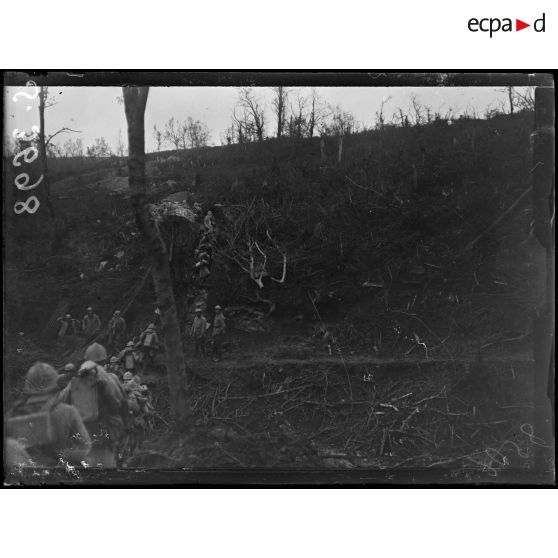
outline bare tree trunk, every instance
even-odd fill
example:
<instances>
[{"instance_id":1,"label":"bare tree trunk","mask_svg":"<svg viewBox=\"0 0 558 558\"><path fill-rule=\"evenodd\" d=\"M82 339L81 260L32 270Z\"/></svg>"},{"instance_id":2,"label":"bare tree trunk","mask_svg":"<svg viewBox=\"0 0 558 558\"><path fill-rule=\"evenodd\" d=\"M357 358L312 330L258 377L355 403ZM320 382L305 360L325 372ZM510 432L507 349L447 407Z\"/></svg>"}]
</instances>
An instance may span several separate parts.
<instances>
[{"instance_id":1,"label":"bare tree trunk","mask_svg":"<svg viewBox=\"0 0 558 558\"><path fill-rule=\"evenodd\" d=\"M338 155L338 163L341 164L342 160L343 150L343 135L339 136Z\"/></svg>"},{"instance_id":2,"label":"bare tree trunk","mask_svg":"<svg viewBox=\"0 0 558 558\"><path fill-rule=\"evenodd\" d=\"M54 222L54 210L51 199L50 181L48 167L47 150L46 152L47 144L45 126L45 111L48 94L48 88L41 85L39 95L39 115L40 119L39 142L39 149L43 178L43 188L46 195L46 204L50 217Z\"/></svg>"},{"instance_id":3,"label":"bare tree trunk","mask_svg":"<svg viewBox=\"0 0 558 558\"><path fill-rule=\"evenodd\" d=\"M188 426L190 411L188 393L186 365L182 345L179 322L173 290L167 250L148 208L145 175L144 122L144 115L148 92L148 87L123 87L123 92L128 131L129 154L128 158L129 182L137 224L143 239L153 267L152 275L159 308L161 312L162 335L166 352L166 363L171 411L174 421L181 426Z\"/></svg>"},{"instance_id":4,"label":"bare tree trunk","mask_svg":"<svg viewBox=\"0 0 558 558\"><path fill-rule=\"evenodd\" d=\"M311 139L313 137L315 124L315 109L316 111L315 102L315 98L313 95L312 100L312 105L311 112L309 118L308 131L308 135Z\"/></svg>"},{"instance_id":5,"label":"bare tree trunk","mask_svg":"<svg viewBox=\"0 0 558 558\"><path fill-rule=\"evenodd\" d=\"M277 119L277 138L280 138L282 136L284 127L285 103L286 99L286 92L284 86L279 86L274 89L276 96L274 103Z\"/></svg>"}]
</instances>

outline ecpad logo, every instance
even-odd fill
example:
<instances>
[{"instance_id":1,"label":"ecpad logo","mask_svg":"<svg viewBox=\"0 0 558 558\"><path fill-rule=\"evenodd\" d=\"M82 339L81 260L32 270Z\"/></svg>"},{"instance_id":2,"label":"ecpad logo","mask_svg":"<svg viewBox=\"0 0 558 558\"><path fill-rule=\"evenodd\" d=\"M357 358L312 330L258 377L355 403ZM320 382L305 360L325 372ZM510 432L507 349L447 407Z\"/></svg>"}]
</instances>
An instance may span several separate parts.
<instances>
[{"instance_id":1,"label":"ecpad logo","mask_svg":"<svg viewBox=\"0 0 558 558\"><path fill-rule=\"evenodd\" d=\"M468 20L468 29L472 32L488 32L491 39L495 32L513 32L512 18L484 18L480 19L472 18ZM535 20L532 27L535 32L545 32L545 13L543 13L541 17ZM519 19L515 19L515 32L531 27L531 24L525 22Z\"/></svg>"}]
</instances>

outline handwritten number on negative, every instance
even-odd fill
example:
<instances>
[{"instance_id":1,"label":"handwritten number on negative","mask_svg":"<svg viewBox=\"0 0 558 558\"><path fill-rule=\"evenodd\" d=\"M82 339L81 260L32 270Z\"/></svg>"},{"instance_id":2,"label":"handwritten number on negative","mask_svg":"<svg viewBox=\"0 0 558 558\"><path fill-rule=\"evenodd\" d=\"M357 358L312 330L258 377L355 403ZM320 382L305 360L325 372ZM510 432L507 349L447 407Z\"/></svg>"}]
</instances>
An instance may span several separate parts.
<instances>
[{"instance_id":1,"label":"handwritten number on negative","mask_svg":"<svg viewBox=\"0 0 558 558\"><path fill-rule=\"evenodd\" d=\"M23 155L24 162L29 163L33 162L38 156L38 151L35 147L31 146L23 150L14 156L13 161L13 165L17 167L21 166L22 162L18 161Z\"/></svg>"},{"instance_id":2,"label":"handwritten number on negative","mask_svg":"<svg viewBox=\"0 0 558 558\"><path fill-rule=\"evenodd\" d=\"M31 196L24 202L16 202L14 206L14 212L18 215L26 211L30 214L34 214L38 210L40 203L36 196ZM30 205L31 201L33 204L32 208Z\"/></svg>"},{"instance_id":3,"label":"handwritten number on negative","mask_svg":"<svg viewBox=\"0 0 558 558\"><path fill-rule=\"evenodd\" d=\"M24 97L30 100L33 100L37 98L39 93L39 89L35 82L31 81L26 82L26 87L31 87L31 86L35 87L35 91L32 95L25 91L20 92L16 93L13 97L13 101L17 103L19 96Z\"/></svg>"},{"instance_id":4,"label":"handwritten number on negative","mask_svg":"<svg viewBox=\"0 0 558 558\"><path fill-rule=\"evenodd\" d=\"M42 173L37 182L29 186L28 187L29 179L29 175L26 173L22 173L17 175L14 181L17 188L24 191L31 190L38 186L42 181L44 176Z\"/></svg>"}]
</instances>

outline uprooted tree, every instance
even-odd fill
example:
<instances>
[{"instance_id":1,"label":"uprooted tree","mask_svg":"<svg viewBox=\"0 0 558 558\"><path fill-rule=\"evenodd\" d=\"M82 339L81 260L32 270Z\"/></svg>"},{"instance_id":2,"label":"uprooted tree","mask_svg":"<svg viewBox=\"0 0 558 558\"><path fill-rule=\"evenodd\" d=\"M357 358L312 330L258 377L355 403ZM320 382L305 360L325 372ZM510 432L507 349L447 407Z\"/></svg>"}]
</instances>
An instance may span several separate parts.
<instances>
[{"instance_id":1,"label":"uprooted tree","mask_svg":"<svg viewBox=\"0 0 558 558\"><path fill-rule=\"evenodd\" d=\"M129 184L132 196L132 202L138 227L151 261L153 281L158 305L161 315L163 341L166 353L166 366L169 388L170 407L172 416L177 425L187 426L190 410L188 392L186 365L182 346L179 322L173 289L167 249L158 230L148 205L145 175L144 115L149 88L129 86L123 88L125 110L128 126L128 139L129 153L128 158Z\"/></svg>"},{"instance_id":2,"label":"uprooted tree","mask_svg":"<svg viewBox=\"0 0 558 558\"><path fill-rule=\"evenodd\" d=\"M278 216L262 199L260 204L256 204L254 199L252 203L235 207L228 215L227 226L221 229L219 246L216 250L216 256L223 261L227 261L240 272L241 276L248 280L243 297L253 302L263 303L267 305L269 315L275 310L275 303L270 297L269 291L273 285L283 286L286 282L289 257L296 251L295 245L287 245L277 240L271 224ZM253 291L254 297L248 296Z\"/></svg>"}]
</instances>

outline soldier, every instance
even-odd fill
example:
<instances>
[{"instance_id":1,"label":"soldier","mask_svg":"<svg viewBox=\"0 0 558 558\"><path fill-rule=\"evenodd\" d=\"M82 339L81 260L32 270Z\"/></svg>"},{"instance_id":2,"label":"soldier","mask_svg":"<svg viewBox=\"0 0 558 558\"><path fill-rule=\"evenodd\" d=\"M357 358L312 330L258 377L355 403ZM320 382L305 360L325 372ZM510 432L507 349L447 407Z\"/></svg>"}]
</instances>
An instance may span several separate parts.
<instances>
[{"instance_id":1,"label":"soldier","mask_svg":"<svg viewBox=\"0 0 558 558\"><path fill-rule=\"evenodd\" d=\"M73 319L69 313L64 316L57 319L60 323L60 327L58 333L58 337L61 339L67 336L71 336L76 335L77 331L76 323L77 325L77 320Z\"/></svg>"},{"instance_id":2,"label":"soldier","mask_svg":"<svg viewBox=\"0 0 558 558\"><path fill-rule=\"evenodd\" d=\"M58 342L59 348L62 352L66 352L74 347L77 340L77 333L81 325L79 321L73 318L69 313L64 316L57 319L60 324L60 327L58 333Z\"/></svg>"},{"instance_id":3,"label":"soldier","mask_svg":"<svg viewBox=\"0 0 558 558\"><path fill-rule=\"evenodd\" d=\"M335 343L334 337L332 333L326 325L322 325L318 331L318 332L314 334L314 337L317 336L319 337L323 347L327 350L329 356L332 356Z\"/></svg>"},{"instance_id":4,"label":"soldier","mask_svg":"<svg viewBox=\"0 0 558 558\"><path fill-rule=\"evenodd\" d=\"M107 372L109 372L117 376L120 381L123 373L119 363L117 356L113 356L109 359L109 363L106 368Z\"/></svg>"},{"instance_id":5,"label":"soldier","mask_svg":"<svg viewBox=\"0 0 558 558\"><path fill-rule=\"evenodd\" d=\"M329 356L332 356L333 347L335 341L333 335L329 329L326 329L322 334L322 338L323 342L326 347Z\"/></svg>"},{"instance_id":6,"label":"soldier","mask_svg":"<svg viewBox=\"0 0 558 558\"><path fill-rule=\"evenodd\" d=\"M109 345L113 350L121 346L122 339L126 331L126 323L119 310L116 310L113 315L108 325L109 339L108 338Z\"/></svg>"},{"instance_id":7,"label":"soldier","mask_svg":"<svg viewBox=\"0 0 558 558\"><path fill-rule=\"evenodd\" d=\"M209 326L207 319L202 315L202 310L199 306L195 311L195 316L192 325L190 333L194 340L194 354L196 355L201 354L201 356L205 356L205 342L206 332Z\"/></svg>"},{"instance_id":8,"label":"soldier","mask_svg":"<svg viewBox=\"0 0 558 558\"><path fill-rule=\"evenodd\" d=\"M94 342L85 352L85 361L81 366L77 375L62 392L61 399L65 402L76 405L93 440L93 444L88 461L91 466L99 466L105 468L114 468L117 464L118 449L125 434L125 424L124 419L127 415L126 395L117 377L112 373L107 372L102 365L107 359L106 351L102 345Z\"/></svg>"},{"instance_id":9,"label":"soldier","mask_svg":"<svg viewBox=\"0 0 558 558\"><path fill-rule=\"evenodd\" d=\"M85 315L82 320L82 329L84 334L88 337L97 334L101 327L101 322L99 316L94 312L92 307L88 307Z\"/></svg>"},{"instance_id":10,"label":"soldier","mask_svg":"<svg viewBox=\"0 0 558 558\"><path fill-rule=\"evenodd\" d=\"M158 337L154 323L150 323L140 337L138 345L143 355L142 360L144 368L152 363L156 353L160 347L159 337Z\"/></svg>"},{"instance_id":11,"label":"soldier","mask_svg":"<svg viewBox=\"0 0 558 558\"><path fill-rule=\"evenodd\" d=\"M199 280L206 278L211 274L210 267L210 263L209 254L205 251L201 251L198 255L198 260L194 266L194 268L197 272Z\"/></svg>"},{"instance_id":12,"label":"soldier","mask_svg":"<svg viewBox=\"0 0 558 558\"><path fill-rule=\"evenodd\" d=\"M67 363L62 370L62 372L58 378L58 386L62 389L66 387L76 373L76 366L72 363Z\"/></svg>"},{"instance_id":13,"label":"soldier","mask_svg":"<svg viewBox=\"0 0 558 558\"><path fill-rule=\"evenodd\" d=\"M18 447L24 450L35 465L50 467L67 463L80 464L87 456L91 449L91 441L90 436L78 411L74 406L62 402L59 396L58 374L51 365L41 362L37 362L29 368L26 376L22 399L18 401L9 414L6 423L6 436L19 443Z\"/></svg>"},{"instance_id":14,"label":"soldier","mask_svg":"<svg viewBox=\"0 0 558 558\"><path fill-rule=\"evenodd\" d=\"M129 371L133 373L138 363L138 360L134 350L135 348L134 342L131 339L126 345L126 347L115 357L117 362L122 362L124 365L124 370Z\"/></svg>"},{"instance_id":15,"label":"soldier","mask_svg":"<svg viewBox=\"0 0 558 558\"><path fill-rule=\"evenodd\" d=\"M123 378L123 387L125 392L127 393L135 388L135 382L133 382L133 375L132 373L128 371L124 373Z\"/></svg>"}]
</instances>

